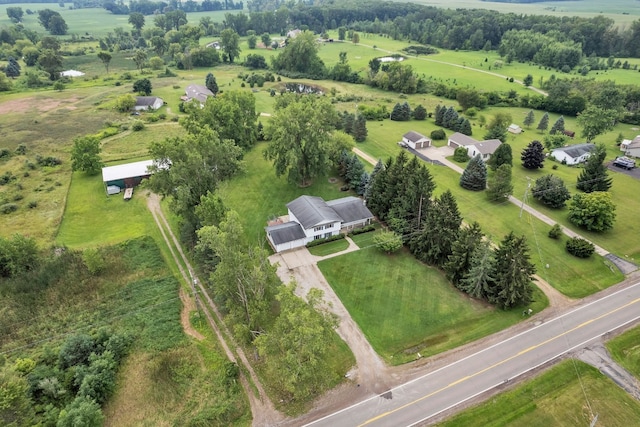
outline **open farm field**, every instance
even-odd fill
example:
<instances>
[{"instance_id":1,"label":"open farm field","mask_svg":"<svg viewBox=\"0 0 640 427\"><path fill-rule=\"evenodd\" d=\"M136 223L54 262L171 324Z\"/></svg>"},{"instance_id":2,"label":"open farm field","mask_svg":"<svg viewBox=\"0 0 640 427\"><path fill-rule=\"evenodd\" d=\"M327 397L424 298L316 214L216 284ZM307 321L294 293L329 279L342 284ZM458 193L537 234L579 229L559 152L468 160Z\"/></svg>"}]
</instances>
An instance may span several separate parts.
<instances>
[{"instance_id":1,"label":"open farm field","mask_svg":"<svg viewBox=\"0 0 640 427\"><path fill-rule=\"evenodd\" d=\"M619 26L627 26L636 19L640 13L632 0L615 0L606 3L596 0L568 1L561 1L557 2L549 1L533 3L507 3L476 0L411 0L415 3L446 8L462 8L494 10L503 13L511 13L533 15L551 15L561 17L579 16L586 18L601 15L614 19Z\"/></svg>"},{"instance_id":2,"label":"open farm field","mask_svg":"<svg viewBox=\"0 0 640 427\"><path fill-rule=\"evenodd\" d=\"M611 380L592 367L580 361L566 360L536 378L492 398L485 403L465 411L438 425L444 427L458 427L483 425L492 426L540 427L553 425L558 426L582 426L590 424L594 416L598 416L597 425L616 426L622 427L635 424L640 416L640 404Z\"/></svg>"},{"instance_id":3,"label":"open farm field","mask_svg":"<svg viewBox=\"0 0 640 427\"><path fill-rule=\"evenodd\" d=\"M322 272L376 351L389 363L393 365L405 363L418 358L418 353L425 357L448 350L503 329L522 320L522 307L504 311L470 298L453 287L440 271L420 263L404 249L390 256L382 253L370 242L371 246L366 245L366 237L373 239L372 233L366 233L358 242L364 249L322 261L318 265ZM536 312L546 307L549 301L536 287L530 307Z\"/></svg>"},{"instance_id":4,"label":"open farm field","mask_svg":"<svg viewBox=\"0 0 640 427\"><path fill-rule=\"evenodd\" d=\"M636 378L640 380L640 327L636 326L636 327L608 341L606 345L613 358L629 372L633 374Z\"/></svg>"}]
</instances>

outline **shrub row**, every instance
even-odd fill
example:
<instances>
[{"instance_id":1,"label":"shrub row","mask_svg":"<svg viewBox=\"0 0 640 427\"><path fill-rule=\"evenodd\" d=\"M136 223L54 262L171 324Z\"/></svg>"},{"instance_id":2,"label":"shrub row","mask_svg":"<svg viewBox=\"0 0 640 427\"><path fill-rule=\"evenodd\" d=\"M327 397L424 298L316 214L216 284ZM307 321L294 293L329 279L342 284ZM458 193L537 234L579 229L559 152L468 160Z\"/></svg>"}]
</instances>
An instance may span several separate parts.
<instances>
[{"instance_id":1,"label":"shrub row","mask_svg":"<svg viewBox=\"0 0 640 427\"><path fill-rule=\"evenodd\" d=\"M348 233L348 236L353 236L366 233L368 232L375 231L376 227L372 224L364 227L355 229Z\"/></svg>"},{"instance_id":2,"label":"shrub row","mask_svg":"<svg viewBox=\"0 0 640 427\"><path fill-rule=\"evenodd\" d=\"M314 240L308 243L306 246L308 248L316 246L327 243L333 241L344 239L346 237L344 233L339 233L339 234L325 238Z\"/></svg>"}]
</instances>

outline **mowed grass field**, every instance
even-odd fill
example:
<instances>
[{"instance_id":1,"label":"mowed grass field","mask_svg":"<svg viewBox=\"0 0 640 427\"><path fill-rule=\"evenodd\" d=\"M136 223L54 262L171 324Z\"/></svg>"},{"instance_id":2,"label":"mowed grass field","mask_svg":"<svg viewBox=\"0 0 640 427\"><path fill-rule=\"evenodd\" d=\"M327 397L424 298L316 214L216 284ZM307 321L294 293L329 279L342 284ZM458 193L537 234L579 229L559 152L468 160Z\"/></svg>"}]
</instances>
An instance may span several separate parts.
<instances>
[{"instance_id":1,"label":"mowed grass field","mask_svg":"<svg viewBox=\"0 0 640 427\"><path fill-rule=\"evenodd\" d=\"M580 361L566 360L542 374L538 377L492 398L486 402L463 412L438 425L442 427L490 426L495 427L542 427L553 426L580 427L590 425L597 413L598 419L595 425L624 427L637 425L640 415L640 403L596 369Z\"/></svg>"},{"instance_id":2,"label":"mowed grass field","mask_svg":"<svg viewBox=\"0 0 640 427\"><path fill-rule=\"evenodd\" d=\"M370 244L366 238L372 239L373 233L365 233L357 242L363 249L319 262L318 266L353 318L358 324L375 350L389 363L395 365L415 360L419 353L425 357L454 348L503 329L522 320L522 307L507 311L500 310L487 304L474 300L454 288L440 271L420 263L405 249L391 255L386 255ZM534 294L534 301L530 306L535 313L547 307L548 300L536 287Z\"/></svg>"},{"instance_id":3,"label":"mowed grass field","mask_svg":"<svg viewBox=\"0 0 640 427\"><path fill-rule=\"evenodd\" d=\"M607 342L606 346L614 359L628 371L634 375L640 381L640 328L638 326L630 330Z\"/></svg>"}]
</instances>

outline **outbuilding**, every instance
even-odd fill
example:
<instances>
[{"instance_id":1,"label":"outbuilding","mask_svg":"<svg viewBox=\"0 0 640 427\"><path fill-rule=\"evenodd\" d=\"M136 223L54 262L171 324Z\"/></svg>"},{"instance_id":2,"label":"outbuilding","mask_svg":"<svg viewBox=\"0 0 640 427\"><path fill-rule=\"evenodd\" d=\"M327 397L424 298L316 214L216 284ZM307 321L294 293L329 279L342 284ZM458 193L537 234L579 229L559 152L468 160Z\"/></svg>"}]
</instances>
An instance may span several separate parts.
<instances>
[{"instance_id":1,"label":"outbuilding","mask_svg":"<svg viewBox=\"0 0 640 427\"><path fill-rule=\"evenodd\" d=\"M121 189L131 188L139 185L142 180L149 177L152 173L147 169L154 164L154 160L147 160L142 161L107 167L102 168L102 175L103 181L107 194L117 194Z\"/></svg>"},{"instance_id":2,"label":"outbuilding","mask_svg":"<svg viewBox=\"0 0 640 427\"><path fill-rule=\"evenodd\" d=\"M136 96L136 104L133 109L137 111L152 110L156 110L160 108L164 105L164 101L161 98L153 96Z\"/></svg>"},{"instance_id":3,"label":"outbuilding","mask_svg":"<svg viewBox=\"0 0 640 427\"><path fill-rule=\"evenodd\" d=\"M405 145L414 149L426 148L431 146L431 139L419 133L414 131L410 131L403 135L402 142Z\"/></svg>"},{"instance_id":4,"label":"outbuilding","mask_svg":"<svg viewBox=\"0 0 640 427\"><path fill-rule=\"evenodd\" d=\"M507 128L508 132L515 134L520 134L522 131L521 127L516 124L512 124Z\"/></svg>"}]
</instances>

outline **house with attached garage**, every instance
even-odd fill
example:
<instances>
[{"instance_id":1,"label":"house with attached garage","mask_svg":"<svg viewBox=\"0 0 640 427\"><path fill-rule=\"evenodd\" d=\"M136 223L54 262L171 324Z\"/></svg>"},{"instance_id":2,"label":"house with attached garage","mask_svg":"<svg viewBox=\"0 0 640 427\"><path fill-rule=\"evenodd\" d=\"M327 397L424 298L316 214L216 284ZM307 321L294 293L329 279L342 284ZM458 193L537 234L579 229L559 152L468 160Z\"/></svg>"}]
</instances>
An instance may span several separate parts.
<instances>
[{"instance_id":1,"label":"house with attached garage","mask_svg":"<svg viewBox=\"0 0 640 427\"><path fill-rule=\"evenodd\" d=\"M449 137L447 145L453 148L463 147L466 148L468 155L472 158L479 154L481 155L482 159L486 162L502 142L496 139L482 141L478 141L468 136L458 132L456 132Z\"/></svg>"},{"instance_id":2,"label":"house with attached garage","mask_svg":"<svg viewBox=\"0 0 640 427\"><path fill-rule=\"evenodd\" d=\"M636 157L636 158L640 157L640 134L632 140L623 140L619 148L626 153L624 154L631 157Z\"/></svg>"},{"instance_id":3,"label":"house with attached garage","mask_svg":"<svg viewBox=\"0 0 640 427\"><path fill-rule=\"evenodd\" d=\"M596 148L595 144L589 143L581 143L558 148L551 151L550 156L551 157L560 162L569 165L575 165L586 161L590 155Z\"/></svg>"},{"instance_id":4,"label":"house with attached garage","mask_svg":"<svg viewBox=\"0 0 640 427\"><path fill-rule=\"evenodd\" d=\"M280 252L301 247L314 240L326 238L370 224L373 220L374 216L366 207L362 199L351 196L329 201L326 201L320 197L310 196L301 196L287 204L288 214L265 227L267 238L275 252Z\"/></svg>"},{"instance_id":5,"label":"house with attached garage","mask_svg":"<svg viewBox=\"0 0 640 427\"><path fill-rule=\"evenodd\" d=\"M432 142L430 138L428 138L423 135L415 131L411 131L404 134L400 145L407 146L413 149L417 149L430 147Z\"/></svg>"},{"instance_id":6,"label":"house with attached garage","mask_svg":"<svg viewBox=\"0 0 640 427\"><path fill-rule=\"evenodd\" d=\"M185 91L185 95L181 97L181 101L188 102L195 100L202 105L204 105L209 97L213 97L215 95L205 86L196 84L188 85Z\"/></svg>"}]
</instances>

